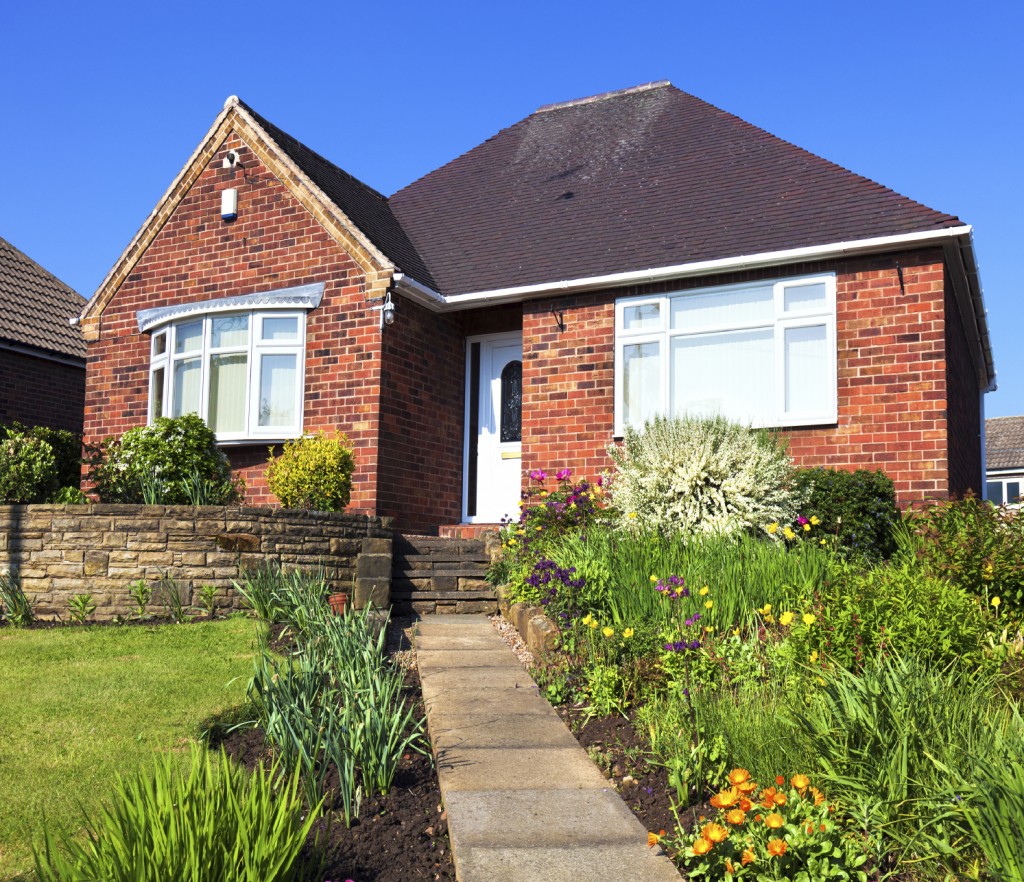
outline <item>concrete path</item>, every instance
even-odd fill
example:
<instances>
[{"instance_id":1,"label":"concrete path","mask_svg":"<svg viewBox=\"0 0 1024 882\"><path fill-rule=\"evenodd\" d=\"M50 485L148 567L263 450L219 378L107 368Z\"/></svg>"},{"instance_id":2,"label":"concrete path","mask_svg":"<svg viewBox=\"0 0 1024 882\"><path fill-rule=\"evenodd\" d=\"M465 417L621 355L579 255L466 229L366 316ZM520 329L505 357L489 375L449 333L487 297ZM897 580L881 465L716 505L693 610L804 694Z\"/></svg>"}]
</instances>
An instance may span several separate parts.
<instances>
[{"instance_id":1,"label":"concrete path","mask_svg":"<svg viewBox=\"0 0 1024 882\"><path fill-rule=\"evenodd\" d=\"M646 831L578 744L511 650L505 645L485 616L435 615L418 623L415 644L427 716L448 823L458 882L611 882L680 882L681 877L669 860L647 846Z\"/></svg>"}]
</instances>

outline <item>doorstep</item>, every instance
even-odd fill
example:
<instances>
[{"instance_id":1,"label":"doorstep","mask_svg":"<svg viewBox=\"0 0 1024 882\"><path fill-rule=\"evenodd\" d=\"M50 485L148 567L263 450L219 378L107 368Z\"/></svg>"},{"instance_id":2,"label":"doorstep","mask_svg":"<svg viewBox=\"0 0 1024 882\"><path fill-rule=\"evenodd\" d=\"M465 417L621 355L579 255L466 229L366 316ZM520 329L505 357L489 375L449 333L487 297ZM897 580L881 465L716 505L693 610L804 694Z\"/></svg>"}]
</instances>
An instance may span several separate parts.
<instances>
[{"instance_id":1,"label":"doorstep","mask_svg":"<svg viewBox=\"0 0 1024 882\"><path fill-rule=\"evenodd\" d=\"M438 536L444 538L471 539L480 537L487 533L497 533L503 526L499 523L486 524L482 523L462 523L458 524L442 525L438 527Z\"/></svg>"}]
</instances>

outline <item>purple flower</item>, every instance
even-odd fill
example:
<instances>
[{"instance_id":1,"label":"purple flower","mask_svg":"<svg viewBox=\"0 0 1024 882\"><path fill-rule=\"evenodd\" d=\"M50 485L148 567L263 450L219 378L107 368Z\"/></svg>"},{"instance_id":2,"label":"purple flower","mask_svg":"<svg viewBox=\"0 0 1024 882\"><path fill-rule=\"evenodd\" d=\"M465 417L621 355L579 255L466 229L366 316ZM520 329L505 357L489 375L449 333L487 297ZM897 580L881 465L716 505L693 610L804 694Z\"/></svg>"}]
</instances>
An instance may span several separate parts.
<instances>
[{"instance_id":1,"label":"purple flower","mask_svg":"<svg viewBox=\"0 0 1024 882\"><path fill-rule=\"evenodd\" d=\"M803 516L802 515L797 518L797 522L802 526L808 524L809 520Z\"/></svg>"},{"instance_id":2,"label":"purple flower","mask_svg":"<svg viewBox=\"0 0 1024 882\"><path fill-rule=\"evenodd\" d=\"M560 481L564 481L568 480L572 473L570 469L564 468L557 473L556 478Z\"/></svg>"},{"instance_id":3,"label":"purple flower","mask_svg":"<svg viewBox=\"0 0 1024 882\"><path fill-rule=\"evenodd\" d=\"M546 472L540 469L535 469L529 473L529 477L533 480L539 482L543 482L546 480L547 476Z\"/></svg>"}]
</instances>

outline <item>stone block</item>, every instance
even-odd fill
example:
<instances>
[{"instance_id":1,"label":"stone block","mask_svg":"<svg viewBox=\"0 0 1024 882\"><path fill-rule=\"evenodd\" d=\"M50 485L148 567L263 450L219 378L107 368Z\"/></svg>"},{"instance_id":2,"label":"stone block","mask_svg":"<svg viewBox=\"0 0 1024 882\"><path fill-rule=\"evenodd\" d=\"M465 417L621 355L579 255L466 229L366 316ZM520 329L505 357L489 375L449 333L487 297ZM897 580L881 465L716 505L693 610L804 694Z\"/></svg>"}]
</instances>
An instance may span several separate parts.
<instances>
[{"instance_id":1,"label":"stone block","mask_svg":"<svg viewBox=\"0 0 1024 882\"><path fill-rule=\"evenodd\" d=\"M200 551L187 551L180 554L180 564L188 566L205 566L207 563L207 553Z\"/></svg>"},{"instance_id":2,"label":"stone block","mask_svg":"<svg viewBox=\"0 0 1024 882\"><path fill-rule=\"evenodd\" d=\"M46 568L47 575L53 577L67 577L80 578L84 575L83 570L83 564L71 564L61 563L59 564L48 564Z\"/></svg>"},{"instance_id":3,"label":"stone block","mask_svg":"<svg viewBox=\"0 0 1024 882\"><path fill-rule=\"evenodd\" d=\"M334 556L341 556L354 555L358 554L361 549L361 545L360 540L355 539L337 538L331 538L329 543L330 553Z\"/></svg>"},{"instance_id":4,"label":"stone block","mask_svg":"<svg viewBox=\"0 0 1024 882\"><path fill-rule=\"evenodd\" d=\"M366 538L361 540L361 554L379 554L391 556L392 551L392 543L390 539L380 538Z\"/></svg>"},{"instance_id":5,"label":"stone block","mask_svg":"<svg viewBox=\"0 0 1024 882\"><path fill-rule=\"evenodd\" d=\"M475 600L471 601L456 601L456 612L459 614L469 614L480 613L488 615L498 613L497 602L492 600Z\"/></svg>"},{"instance_id":6,"label":"stone block","mask_svg":"<svg viewBox=\"0 0 1024 882\"><path fill-rule=\"evenodd\" d=\"M123 532L112 532L103 532L99 545L104 548L117 549L122 549L127 547L127 533Z\"/></svg>"},{"instance_id":7,"label":"stone block","mask_svg":"<svg viewBox=\"0 0 1024 882\"><path fill-rule=\"evenodd\" d=\"M411 604L413 612L420 615L429 615L435 613L437 605L434 601L416 601Z\"/></svg>"},{"instance_id":8,"label":"stone block","mask_svg":"<svg viewBox=\"0 0 1024 882\"><path fill-rule=\"evenodd\" d=\"M560 632L556 625L545 615L534 615L528 621L525 637L528 648L536 655L541 656L556 649L560 638Z\"/></svg>"},{"instance_id":9,"label":"stone block","mask_svg":"<svg viewBox=\"0 0 1024 882\"><path fill-rule=\"evenodd\" d=\"M127 540L127 548L132 550L147 551L161 551L167 548L168 536L147 532L145 533L128 533Z\"/></svg>"},{"instance_id":10,"label":"stone block","mask_svg":"<svg viewBox=\"0 0 1024 882\"><path fill-rule=\"evenodd\" d=\"M491 587L486 579L480 578L458 577L458 582L457 589L463 591L490 591Z\"/></svg>"},{"instance_id":11,"label":"stone block","mask_svg":"<svg viewBox=\"0 0 1024 882\"><path fill-rule=\"evenodd\" d=\"M391 556L383 554L361 554L357 560L356 569L357 578L382 580L390 582L391 570Z\"/></svg>"},{"instance_id":12,"label":"stone block","mask_svg":"<svg viewBox=\"0 0 1024 882\"><path fill-rule=\"evenodd\" d=\"M84 568L84 574L87 576L98 576L106 574L109 560L109 553L100 551L90 551L85 553Z\"/></svg>"},{"instance_id":13,"label":"stone block","mask_svg":"<svg viewBox=\"0 0 1024 882\"><path fill-rule=\"evenodd\" d=\"M223 533L217 536L215 541L218 548L223 551L235 553L259 551L261 543L260 538L254 534L250 533L240 533Z\"/></svg>"},{"instance_id":14,"label":"stone block","mask_svg":"<svg viewBox=\"0 0 1024 882\"><path fill-rule=\"evenodd\" d=\"M64 548L62 553L64 561L69 562L82 563L85 558L85 551L81 550L76 550Z\"/></svg>"},{"instance_id":15,"label":"stone block","mask_svg":"<svg viewBox=\"0 0 1024 882\"><path fill-rule=\"evenodd\" d=\"M356 609L361 609L372 603L373 607L380 609L387 608L390 604L390 582L386 580L379 580L363 578L356 578L354 589L354 604Z\"/></svg>"},{"instance_id":16,"label":"stone block","mask_svg":"<svg viewBox=\"0 0 1024 882\"><path fill-rule=\"evenodd\" d=\"M429 580L432 589L436 591L454 591L459 589L459 580L457 577L441 575L435 575Z\"/></svg>"}]
</instances>

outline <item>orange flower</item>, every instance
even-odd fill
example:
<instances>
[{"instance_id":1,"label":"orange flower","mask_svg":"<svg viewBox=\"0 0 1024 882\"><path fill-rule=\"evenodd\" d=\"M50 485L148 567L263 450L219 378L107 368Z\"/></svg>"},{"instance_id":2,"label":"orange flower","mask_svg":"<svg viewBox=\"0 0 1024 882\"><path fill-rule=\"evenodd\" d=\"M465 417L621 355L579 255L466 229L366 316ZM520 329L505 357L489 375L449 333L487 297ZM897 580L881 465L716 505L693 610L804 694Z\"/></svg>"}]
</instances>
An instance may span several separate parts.
<instances>
[{"instance_id":1,"label":"orange flower","mask_svg":"<svg viewBox=\"0 0 1024 882\"><path fill-rule=\"evenodd\" d=\"M695 855L703 855L708 853L714 845L709 841L700 836L692 845L692 849Z\"/></svg>"},{"instance_id":2,"label":"orange flower","mask_svg":"<svg viewBox=\"0 0 1024 882\"><path fill-rule=\"evenodd\" d=\"M775 787L769 787L762 791L761 798L762 802L761 803L765 808L772 809L776 805L777 797L777 791Z\"/></svg>"},{"instance_id":3,"label":"orange flower","mask_svg":"<svg viewBox=\"0 0 1024 882\"><path fill-rule=\"evenodd\" d=\"M750 799L746 797L741 797L738 806L740 810L746 813L750 811L752 807L752 803Z\"/></svg>"},{"instance_id":4,"label":"orange flower","mask_svg":"<svg viewBox=\"0 0 1024 882\"><path fill-rule=\"evenodd\" d=\"M728 823L738 826L744 824L746 815L744 811L738 808L730 810L726 815L725 818Z\"/></svg>"},{"instance_id":5,"label":"orange flower","mask_svg":"<svg viewBox=\"0 0 1024 882\"><path fill-rule=\"evenodd\" d=\"M724 865L727 873L735 875L736 870L730 859L726 858L724 862Z\"/></svg>"},{"instance_id":6,"label":"orange flower","mask_svg":"<svg viewBox=\"0 0 1024 882\"><path fill-rule=\"evenodd\" d=\"M728 775L728 779L731 785L738 786L750 780L750 772L747 770L742 768L738 768L731 771Z\"/></svg>"},{"instance_id":7,"label":"orange flower","mask_svg":"<svg viewBox=\"0 0 1024 882\"><path fill-rule=\"evenodd\" d=\"M787 801L787 793L780 791L775 794L774 799L775 805L780 806L784 806Z\"/></svg>"},{"instance_id":8,"label":"orange flower","mask_svg":"<svg viewBox=\"0 0 1024 882\"><path fill-rule=\"evenodd\" d=\"M716 823L710 823L703 828L700 835L714 844L719 843L727 839L729 834L727 829Z\"/></svg>"},{"instance_id":9,"label":"orange flower","mask_svg":"<svg viewBox=\"0 0 1024 882\"><path fill-rule=\"evenodd\" d=\"M774 812L765 817L765 824L770 829L778 829L782 827L785 822L783 816L780 814Z\"/></svg>"},{"instance_id":10,"label":"orange flower","mask_svg":"<svg viewBox=\"0 0 1024 882\"><path fill-rule=\"evenodd\" d=\"M800 774L796 774L791 779L792 786L802 793L806 790L810 783L809 779L806 775Z\"/></svg>"},{"instance_id":11,"label":"orange flower","mask_svg":"<svg viewBox=\"0 0 1024 882\"><path fill-rule=\"evenodd\" d=\"M784 776L780 775L779 774L776 778L776 783L779 787L780 786L784 785L785 781L785 780Z\"/></svg>"},{"instance_id":12,"label":"orange flower","mask_svg":"<svg viewBox=\"0 0 1024 882\"><path fill-rule=\"evenodd\" d=\"M756 857L752 849L748 848L742 852L741 859L741 864L745 866L756 861Z\"/></svg>"},{"instance_id":13,"label":"orange flower","mask_svg":"<svg viewBox=\"0 0 1024 882\"><path fill-rule=\"evenodd\" d=\"M750 780L736 787L742 795L751 795L757 788L756 781Z\"/></svg>"},{"instance_id":14,"label":"orange flower","mask_svg":"<svg viewBox=\"0 0 1024 882\"><path fill-rule=\"evenodd\" d=\"M755 816L755 821L759 822L762 820L763 816L759 813Z\"/></svg>"},{"instance_id":15,"label":"orange flower","mask_svg":"<svg viewBox=\"0 0 1024 882\"><path fill-rule=\"evenodd\" d=\"M821 824L820 827L820 832L826 832L826 828L827 829L825 824Z\"/></svg>"},{"instance_id":16,"label":"orange flower","mask_svg":"<svg viewBox=\"0 0 1024 882\"><path fill-rule=\"evenodd\" d=\"M712 806L722 809L731 807L737 803L740 798L740 794L736 787L730 787L713 796L710 801Z\"/></svg>"},{"instance_id":17,"label":"orange flower","mask_svg":"<svg viewBox=\"0 0 1024 882\"><path fill-rule=\"evenodd\" d=\"M810 787L809 790L814 800L814 804L816 807L821 805L824 800L824 797L820 790L815 787Z\"/></svg>"},{"instance_id":18,"label":"orange flower","mask_svg":"<svg viewBox=\"0 0 1024 882\"><path fill-rule=\"evenodd\" d=\"M666 832L663 828L659 833L648 832L647 841L648 847L652 847L658 844Z\"/></svg>"},{"instance_id":19,"label":"orange flower","mask_svg":"<svg viewBox=\"0 0 1024 882\"><path fill-rule=\"evenodd\" d=\"M786 853L788 846L784 840L777 838L768 839L767 846L767 850L770 857L781 857Z\"/></svg>"},{"instance_id":20,"label":"orange flower","mask_svg":"<svg viewBox=\"0 0 1024 882\"><path fill-rule=\"evenodd\" d=\"M813 824L809 824L806 829L807 834L810 835L814 833L814 828Z\"/></svg>"}]
</instances>

